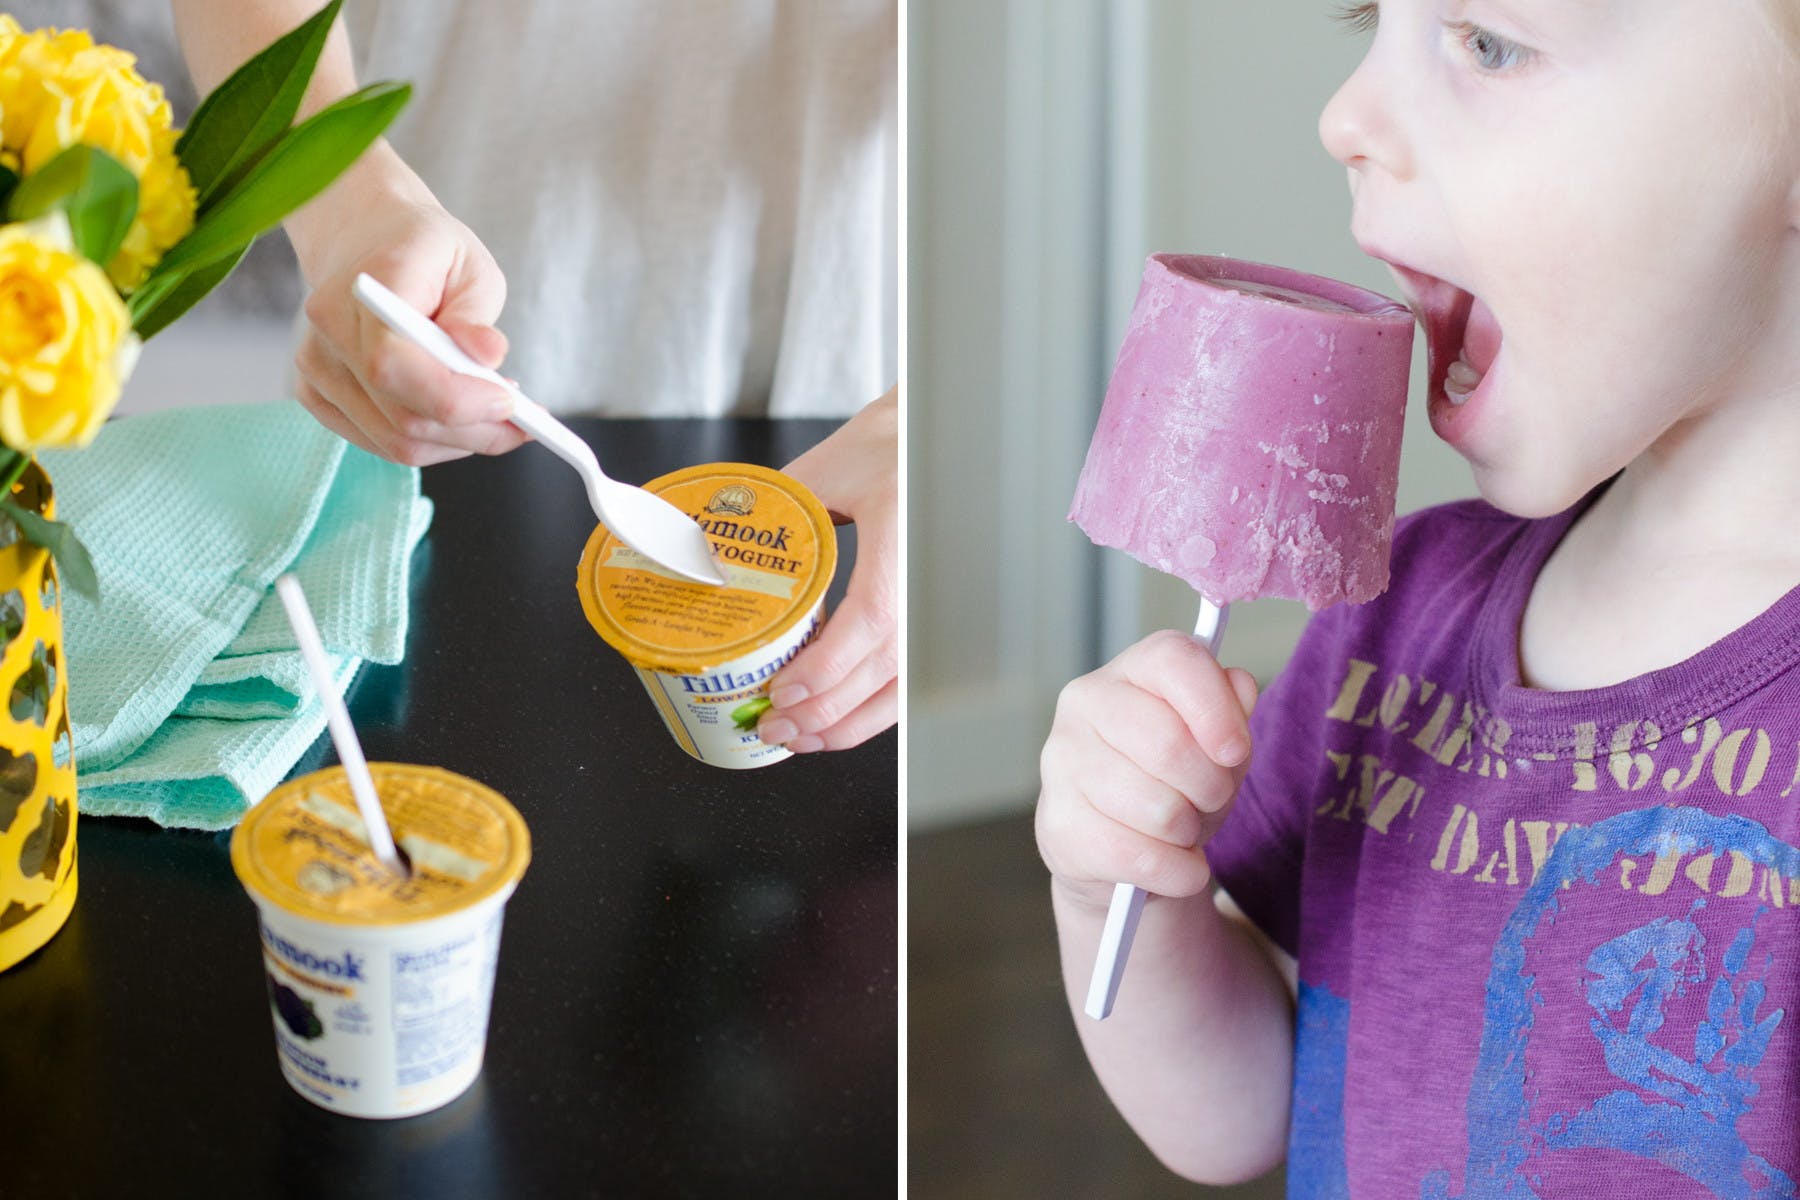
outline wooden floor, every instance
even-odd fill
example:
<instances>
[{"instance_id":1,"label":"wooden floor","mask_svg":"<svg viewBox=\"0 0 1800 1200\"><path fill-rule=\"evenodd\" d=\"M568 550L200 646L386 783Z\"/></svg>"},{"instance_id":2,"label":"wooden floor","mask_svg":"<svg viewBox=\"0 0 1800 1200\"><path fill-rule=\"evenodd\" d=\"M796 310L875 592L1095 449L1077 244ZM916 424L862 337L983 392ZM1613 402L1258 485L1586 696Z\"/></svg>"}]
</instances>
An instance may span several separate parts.
<instances>
[{"instance_id":1,"label":"wooden floor","mask_svg":"<svg viewBox=\"0 0 1800 1200\"><path fill-rule=\"evenodd\" d=\"M909 1193L917 1200L1017 1200L1184 1197L1280 1200L1284 1190L1280 1171L1241 1188L1209 1189L1182 1181L1160 1165L1122 1121L1092 1076L1080 1049L1060 981L1045 871L1036 853L1029 814L911 838L908 867L909 924L908 1049Z\"/></svg>"}]
</instances>

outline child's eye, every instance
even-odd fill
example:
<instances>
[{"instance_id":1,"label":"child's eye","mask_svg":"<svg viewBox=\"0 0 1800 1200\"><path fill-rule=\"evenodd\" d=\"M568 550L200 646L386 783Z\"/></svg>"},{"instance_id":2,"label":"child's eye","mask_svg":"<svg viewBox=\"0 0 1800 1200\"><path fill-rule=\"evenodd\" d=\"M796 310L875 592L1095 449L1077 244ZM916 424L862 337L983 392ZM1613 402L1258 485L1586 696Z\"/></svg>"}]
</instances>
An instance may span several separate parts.
<instances>
[{"instance_id":1,"label":"child's eye","mask_svg":"<svg viewBox=\"0 0 1800 1200\"><path fill-rule=\"evenodd\" d=\"M1334 17L1352 32L1358 34L1370 32L1376 28L1379 18L1379 3L1369 2L1367 3L1340 3L1337 7Z\"/></svg>"},{"instance_id":2,"label":"child's eye","mask_svg":"<svg viewBox=\"0 0 1800 1200\"><path fill-rule=\"evenodd\" d=\"M1530 60L1533 51L1488 30L1465 21L1453 23L1451 30L1458 38L1462 45L1482 70L1497 73L1515 68Z\"/></svg>"}]
</instances>

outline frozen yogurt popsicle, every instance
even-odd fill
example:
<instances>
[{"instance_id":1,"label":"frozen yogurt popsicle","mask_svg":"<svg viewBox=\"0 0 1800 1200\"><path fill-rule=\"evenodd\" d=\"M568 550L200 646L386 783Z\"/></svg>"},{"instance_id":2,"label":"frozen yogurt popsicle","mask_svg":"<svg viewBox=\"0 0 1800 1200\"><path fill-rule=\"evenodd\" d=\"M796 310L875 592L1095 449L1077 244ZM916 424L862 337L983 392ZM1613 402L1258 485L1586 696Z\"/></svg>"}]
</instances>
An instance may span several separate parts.
<instances>
[{"instance_id":1,"label":"frozen yogurt popsicle","mask_svg":"<svg viewBox=\"0 0 1800 1200\"><path fill-rule=\"evenodd\" d=\"M1379 294L1315 275L1223 257L1159 254L1149 258L1069 516L1097 544L1124 549L1150 566L1183 579L1215 605L1265 596L1299 599L1315 611L1338 601L1368 601L1385 589L1413 330L1410 310Z\"/></svg>"},{"instance_id":2,"label":"frozen yogurt popsicle","mask_svg":"<svg viewBox=\"0 0 1800 1200\"><path fill-rule=\"evenodd\" d=\"M1413 331L1411 312L1383 295L1315 275L1222 257L1164 254L1149 258L1069 515L1095 543L1124 549L1143 562L1189 582L1203 597L1195 633L1216 654L1229 602L1265 597L1300 599L1315 611L1338 601L1369 601L1385 589ZM1100 1020L1112 1011L1145 896L1134 885L1118 883L1103 930L1085 1011Z\"/></svg>"}]
</instances>

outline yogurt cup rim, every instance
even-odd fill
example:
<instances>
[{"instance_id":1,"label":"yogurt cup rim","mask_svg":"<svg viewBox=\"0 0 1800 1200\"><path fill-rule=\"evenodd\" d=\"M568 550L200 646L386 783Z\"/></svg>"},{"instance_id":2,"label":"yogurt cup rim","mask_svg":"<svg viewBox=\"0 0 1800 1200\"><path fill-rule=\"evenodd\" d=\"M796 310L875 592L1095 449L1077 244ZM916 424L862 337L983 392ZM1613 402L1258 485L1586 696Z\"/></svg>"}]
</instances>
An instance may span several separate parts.
<instances>
[{"instance_id":1,"label":"yogurt cup rim","mask_svg":"<svg viewBox=\"0 0 1800 1200\"><path fill-rule=\"evenodd\" d=\"M498 895L502 901L512 894L530 861L529 832L519 812L502 794L478 781L440 767L381 761L367 763L379 789L382 779L390 774L423 775L452 782L490 803L507 827L507 855L481 882L447 904L441 903L415 917L393 914L362 916L328 912L306 907L292 898L299 890L272 877L264 864L251 856L251 841L257 826L274 815L287 797L328 781L348 787L343 766L336 765L308 773L281 784L247 813L231 837L230 856L234 873L259 909L266 906L307 921L343 929L416 928L464 915ZM407 829L395 828L396 841L404 837Z\"/></svg>"},{"instance_id":2,"label":"yogurt cup rim","mask_svg":"<svg viewBox=\"0 0 1800 1200\"><path fill-rule=\"evenodd\" d=\"M598 636L636 667L667 673L688 673L715 669L779 640L786 632L810 616L824 596L836 571L837 557L835 530L827 510L805 485L779 471L759 465L735 462L717 462L692 465L654 478L642 486L654 493L708 475L730 476L785 490L811 518L817 553L812 573L779 616L758 630L719 644L682 649L654 645L634 635L600 608L596 572L605 554L620 544L604 525L596 526L587 543L580 562L577 589L582 607ZM703 590L707 585L685 584Z\"/></svg>"}]
</instances>

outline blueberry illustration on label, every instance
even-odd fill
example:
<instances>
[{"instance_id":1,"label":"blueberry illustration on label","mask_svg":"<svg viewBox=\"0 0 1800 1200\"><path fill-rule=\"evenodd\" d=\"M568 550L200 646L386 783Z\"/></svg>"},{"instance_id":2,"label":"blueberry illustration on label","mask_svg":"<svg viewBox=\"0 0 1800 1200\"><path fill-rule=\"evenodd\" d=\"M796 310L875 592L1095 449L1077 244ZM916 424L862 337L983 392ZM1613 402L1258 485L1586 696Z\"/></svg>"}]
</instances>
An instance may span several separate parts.
<instances>
[{"instance_id":1,"label":"blueberry illustration on label","mask_svg":"<svg viewBox=\"0 0 1800 1200\"><path fill-rule=\"evenodd\" d=\"M283 1022L295 1036L308 1041L320 1038L325 1030L314 1010L312 1003L298 995L294 990L280 983L272 976L266 976L273 1006Z\"/></svg>"}]
</instances>

